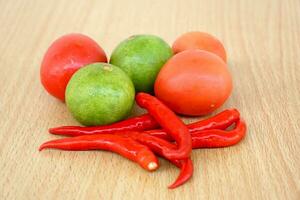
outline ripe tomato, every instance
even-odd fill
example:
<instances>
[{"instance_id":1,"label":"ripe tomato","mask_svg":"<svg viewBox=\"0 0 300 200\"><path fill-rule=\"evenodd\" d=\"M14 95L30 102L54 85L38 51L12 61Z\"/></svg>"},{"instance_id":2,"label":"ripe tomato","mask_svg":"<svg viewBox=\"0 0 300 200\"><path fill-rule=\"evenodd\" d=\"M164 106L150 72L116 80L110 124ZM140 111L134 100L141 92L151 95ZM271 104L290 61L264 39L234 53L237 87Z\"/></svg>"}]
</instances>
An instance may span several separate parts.
<instances>
[{"instance_id":1,"label":"ripe tomato","mask_svg":"<svg viewBox=\"0 0 300 200\"><path fill-rule=\"evenodd\" d=\"M101 47L93 40L87 36L80 34L69 34L61 37L56 40L52 44L48 49L43 59L41 67L40 72L41 81L45 89L52 95L60 100L64 101L65 97L65 91L67 84L71 77L79 68L91 63L98 62L107 62L107 59L105 53Z\"/></svg>"},{"instance_id":2,"label":"ripe tomato","mask_svg":"<svg viewBox=\"0 0 300 200\"><path fill-rule=\"evenodd\" d=\"M205 50L215 54L222 58L226 63L226 52L224 47L220 41L218 39L211 35L207 33L201 32L189 32L184 34L175 40L172 47L173 51L175 54L182 51L190 49L196 49Z\"/></svg>"},{"instance_id":3,"label":"ripe tomato","mask_svg":"<svg viewBox=\"0 0 300 200\"><path fill-rule=\"evenodd\" d=\"M159 73L155 83L155 95L174 111L180 114L195 116L202 115L210 113L222 105L230 95L232 88L232 81L231 76L224 61L217 56L209 52L201 50L194 49L192 50L187 50L177 54L170 59L163 67Z\"/></svg>"}]
</instances>

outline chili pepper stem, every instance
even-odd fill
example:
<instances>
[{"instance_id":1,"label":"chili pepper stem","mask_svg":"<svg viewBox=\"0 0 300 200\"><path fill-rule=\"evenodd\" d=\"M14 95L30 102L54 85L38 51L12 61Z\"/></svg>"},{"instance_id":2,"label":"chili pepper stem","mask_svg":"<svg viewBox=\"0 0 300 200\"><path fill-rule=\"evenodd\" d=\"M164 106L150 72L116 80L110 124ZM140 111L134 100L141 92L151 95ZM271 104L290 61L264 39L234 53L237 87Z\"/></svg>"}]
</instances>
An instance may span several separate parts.
<instances>
[{"instance_id":1,"label":"chili pepper stem","mask_svg":"<svg viewBox=\"0 0 300 200\"><path fill-rule=\"evenodd\" d=\"M147 167L148 167L149 172L150 171L153 171L157 169L158 167L157 163L153 162L150 162Z\"/></svg>"}]
</instances>

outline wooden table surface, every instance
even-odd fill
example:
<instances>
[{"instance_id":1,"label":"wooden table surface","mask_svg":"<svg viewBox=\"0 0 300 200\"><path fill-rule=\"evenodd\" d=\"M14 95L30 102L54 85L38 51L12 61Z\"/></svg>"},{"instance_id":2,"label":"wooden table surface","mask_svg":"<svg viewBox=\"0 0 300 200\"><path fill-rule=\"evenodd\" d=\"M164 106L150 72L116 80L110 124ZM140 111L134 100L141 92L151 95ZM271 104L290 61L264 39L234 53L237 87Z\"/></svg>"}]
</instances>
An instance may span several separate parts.
<instances>
[{"instance_id":1,"label":"wooden table surface","mask_svg":"<svg viewBox=\"0 0 300 200\"><path fill-rule=\"evenodd\" d=\"M0 132L0 199L168 199L300 199L300 44L300 0L242 1L238 0L224 1L184 0L121 1L103 0L99 1L61 0L44 1L40 0L0 0ZM48 134L47 129L54 126L78 124L71 116L64 104L47 94L40 84L39 72L42 56L52 41L63 34L74 32L84 33L95 39L105 50L108 56L120 41L134 34L145 33L159 35L171 44L178 35L191 30L198 30L211 33L223 41L228 53L229 60L228 64L234 80L234 89L232 95L223 107L217 110L236 107L248 124L248 132L246 138L239 144L230 148L216 149L203 149L194 151L192 156L195 167L194 177L187 184L175 190L168 190L166 186L175 179L180 171L162 159L160 169L153 173L148 173L135 164L115 154L97 151L81 152L72 152L49 150L38 152L39 146L42 142L59 137ZM135 108L134 114L142 113L141 109ZM185 118L186 122L196 120Z\"/></svg>"}]
</instances>

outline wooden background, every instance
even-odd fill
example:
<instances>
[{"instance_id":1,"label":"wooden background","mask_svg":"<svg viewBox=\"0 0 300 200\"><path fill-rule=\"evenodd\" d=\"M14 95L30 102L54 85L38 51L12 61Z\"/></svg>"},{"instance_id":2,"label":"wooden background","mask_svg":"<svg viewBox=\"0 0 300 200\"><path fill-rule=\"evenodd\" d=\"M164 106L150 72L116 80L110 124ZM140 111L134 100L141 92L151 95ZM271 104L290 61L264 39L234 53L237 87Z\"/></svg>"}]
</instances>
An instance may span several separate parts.
<instances>
[{"instance_id":1,"label":"wooden background","mask_svg":"<svg viewBox=\"0 0 300 200\"><path fill-rule=\"evenodd\" d=\"M300 0L251 0L206 1L198 0L167 0L136 1L88 0L0 0L0 182L0 199L167 199L300 199L300 45ZM87 34L99 42L109 55L118 42L133 34L146 33L159 35L171 44L178 35L191 30L199 30L212 33L223 41L228 53L230 70L234 80L234 91L230 98L220 110L233 107L237 107L248 124L248 136L237 146L221 149L205 149L194 151L192 156L195 164L195 171L193 179L183 186L175 190L168 190L166 186L174 180L180 171L162 159L160 169L153 173L146 172L137 165L117 155L106 152L68 152L49 150L38 153L38 147L42 142L58 137L48 134L47 129L52 126L77 124L70 115L65 105L47 94L40 84L39 71L42 56L52 41L63 34L74 32ZM136 108L134 114L142 112ZM190 121L195 119L184 119Z\"/></svg>"}]
</instances>

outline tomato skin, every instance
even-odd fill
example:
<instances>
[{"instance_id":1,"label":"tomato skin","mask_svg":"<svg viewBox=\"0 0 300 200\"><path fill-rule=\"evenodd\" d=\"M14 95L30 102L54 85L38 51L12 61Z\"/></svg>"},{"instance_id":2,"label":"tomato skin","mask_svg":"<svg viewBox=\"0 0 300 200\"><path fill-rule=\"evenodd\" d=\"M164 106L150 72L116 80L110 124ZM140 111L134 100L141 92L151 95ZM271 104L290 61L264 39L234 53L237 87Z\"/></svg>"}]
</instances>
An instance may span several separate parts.
<instances>
[{"instance_id":1,"label":"tomato skin","mask_svg":"<svg viewBox=\"0 0 300 200\"><path fill-rule=\"evenodd\" d=\"M163 67L159 73L155 83L155 95L175 112L186 115L195 116L203 115L211 113L223 104L229 96L232 90L232 79L225 62L217 56L209 52L201 50L194 49L192 50L187 50L179 53L172 57Z\"/></svg>"},{"instance_id":2,"label":"tomato skin","mask_svg":"<svg viewBox=\"0 0 300 200\"><path fill-rule=\"evenodd\" d=\"M40 73L41 82L44 87L50 94L59 99L63 101L65 100L65 90L68 82L73 74L80 68L88 64L96 62L107 62L107 58L102 48L93 40L87 36L80 34L75 33L71 34L68 34L61 37L54 41L48 49L44 56L41 66Z\"/></svg>"},{"instance_id":3,"label":"tomato skin","mask_svg":"<svg viewBox=\"0 0 300 200\"><path fill-rule=\"evenodd\" d=\"M198 49L208 51L217 55L223 59L226 64L227 60L226 51L222 43L215 37L207 33L203 32L187 32L176 39L172 46L172 47L174 54L190 49Z\"/></svg>"}]
</instances>

